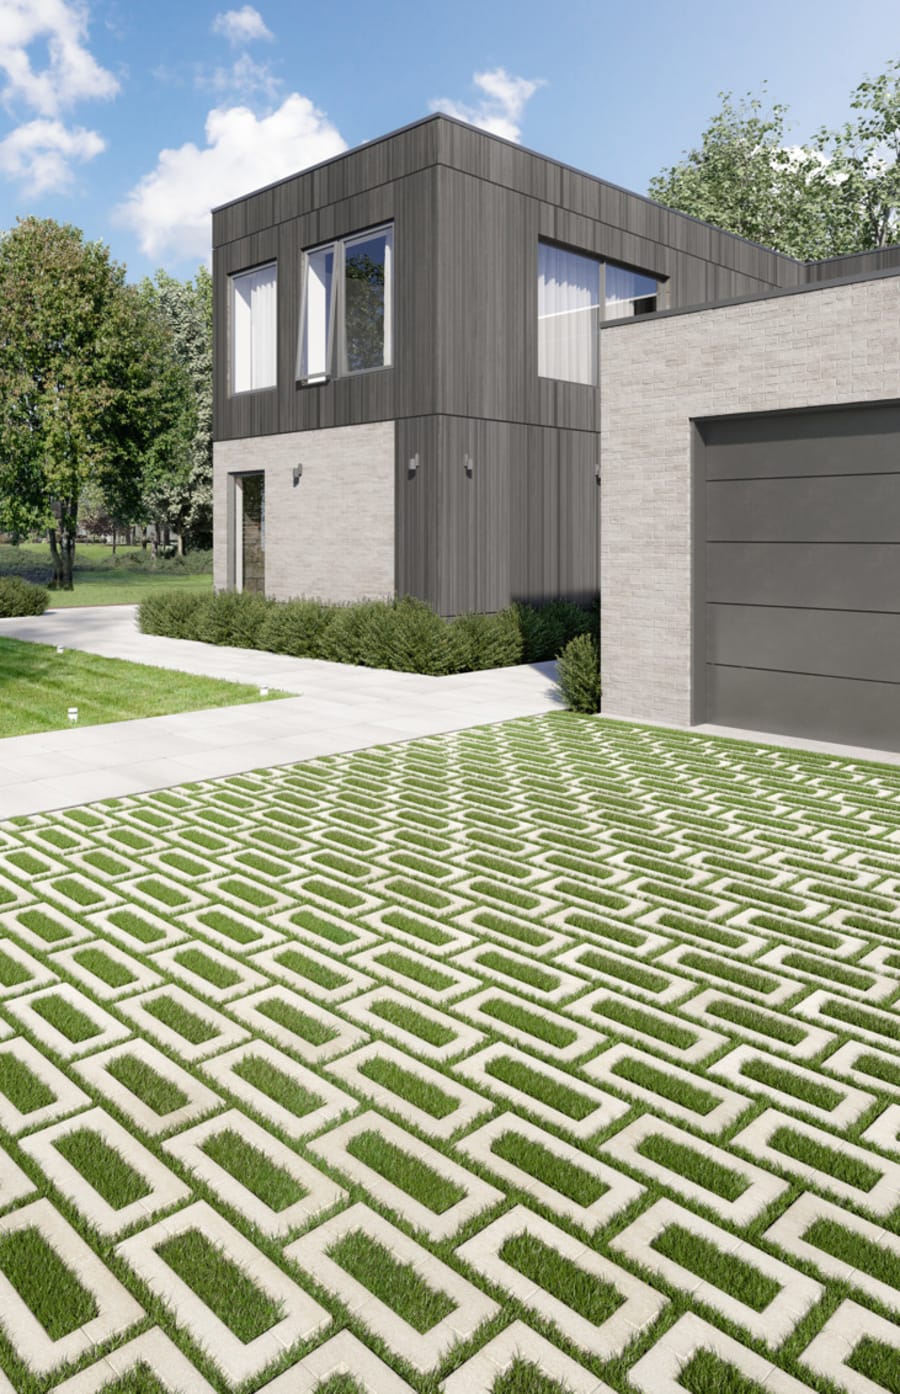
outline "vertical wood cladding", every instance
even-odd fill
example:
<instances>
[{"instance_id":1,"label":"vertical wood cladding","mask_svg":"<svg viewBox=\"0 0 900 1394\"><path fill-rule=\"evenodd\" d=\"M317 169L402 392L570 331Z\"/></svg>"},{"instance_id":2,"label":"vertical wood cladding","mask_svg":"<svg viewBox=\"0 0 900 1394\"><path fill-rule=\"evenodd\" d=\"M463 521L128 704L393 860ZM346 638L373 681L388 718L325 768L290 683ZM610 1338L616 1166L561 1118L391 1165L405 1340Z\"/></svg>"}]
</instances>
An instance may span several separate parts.
<instances>
[{"instance_id":1,"label":"vertical wood cladding","mask_svg":"<svg viewBox=\"0 0 900 1394\"><path fill-rule=\"evenodd\" d=\"M537 240L542 236L651 272L666 282L665 298L675 308L805 281L805 266L445 117L438 115L217 210L213 217L215 296L215 439L222 439L444 413L587 431L598 429L598 396L595 388L541 379L537 375ZM391 368L309 387L295 384L302 249L388 221L394 222L394 362ZM228 275L274 258L278 264L278 388L270 391L228 396Z\"/></svg>"},{"instance_id":2,"label":"vertical wood cladding","mask_svg":"<svg viewBox=\"0 0 900 1394\"><path fill-rule=\"evenodd\" d=\"M469 610L494 611L516 600L538 602L562 595L588 600L599 588L600 487L596 478L599 442L597 434L449 416L406 419L397 423L396 517L397 521L397 591L418 594L448 616ZM418 456L417 470L410 472L409 461Z\"/></svg>"}]
</instances>

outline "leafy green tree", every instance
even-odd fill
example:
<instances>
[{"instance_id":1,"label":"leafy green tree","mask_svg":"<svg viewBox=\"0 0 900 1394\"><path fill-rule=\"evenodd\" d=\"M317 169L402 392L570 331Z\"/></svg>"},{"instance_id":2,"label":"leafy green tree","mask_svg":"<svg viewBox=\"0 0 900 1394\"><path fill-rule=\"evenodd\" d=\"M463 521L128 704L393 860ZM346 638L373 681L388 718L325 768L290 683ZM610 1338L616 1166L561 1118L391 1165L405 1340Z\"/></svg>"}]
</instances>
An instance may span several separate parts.
<instances>
[{"instance_id":1,"label":"leafy green tree","mask_svg":"<svg viewBox=\"0 0 900 1394\"><path fill-rule=\"evenodd\" d=\"M212 526L212 279L206 267L199 267L194 280L180 281L160 269L152 280L142 282L142 293L153 303L169 329L174 355L190 386L190 401L180 429L188 435L186 471L172 471L167 480L165 471L147 480L145 503L150 517L171 527L180 554L185 533L197 544L210 545Z\"/></svg>"},{"instance_id":2,"label":"leafy green tree","mask_svg":"<svg viewBox=\"0 0 900 1394\"><path fill-rule=\"evenodd\" d=\"M813 260L876 248L900 237L898 210L900 198L900 62L892 61L881 76L861 82L852 95L850 105L857 115L838 130L820 129L808 145L789 144L786 126L787 107L750 94L736 103L729 92L721 94L721 107L702 134L699 145L650 181L649 194L660 202L763 245L802 259Z\"/></svg>"},{"instance_id":3,"label":"leafy green tree","mask_svg":"<svg viewBox=\"0 0 900 1394\"><path fill-rule=\"evenodd\" d=\"M20 532L46 527L54 562L53 587L71 589L80 503L89 484L98 487L115 516L134 516L140 505L145 461L173 429L172 350L166 325L126 281L124 267L112 261L105 245L86 241L78 228L30 216L0 237L0 517L7 528Z\"/></svg>"}]
</instances>

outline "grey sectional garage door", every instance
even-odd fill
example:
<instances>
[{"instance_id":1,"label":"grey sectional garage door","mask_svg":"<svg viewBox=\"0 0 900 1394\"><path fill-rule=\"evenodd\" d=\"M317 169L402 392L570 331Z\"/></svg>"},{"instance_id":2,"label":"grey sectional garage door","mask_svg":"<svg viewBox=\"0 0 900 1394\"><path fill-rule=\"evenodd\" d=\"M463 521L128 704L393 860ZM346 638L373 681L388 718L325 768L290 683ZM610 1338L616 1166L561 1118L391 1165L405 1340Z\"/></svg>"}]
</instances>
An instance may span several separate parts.
<instances>
[{"instance_id":1,"label":"grey sectional garage door","mask_svg":"<svg viewBox=\"0 0 900 1394\"><path fill-rule=\"evenodd\" d=\"M706 701L698 703L697 718L715 723L900 750L900 403L751 417L733 417L699 423L701 445L698 476L698 669L695 675Z\"/></svg>"}]
</instances>

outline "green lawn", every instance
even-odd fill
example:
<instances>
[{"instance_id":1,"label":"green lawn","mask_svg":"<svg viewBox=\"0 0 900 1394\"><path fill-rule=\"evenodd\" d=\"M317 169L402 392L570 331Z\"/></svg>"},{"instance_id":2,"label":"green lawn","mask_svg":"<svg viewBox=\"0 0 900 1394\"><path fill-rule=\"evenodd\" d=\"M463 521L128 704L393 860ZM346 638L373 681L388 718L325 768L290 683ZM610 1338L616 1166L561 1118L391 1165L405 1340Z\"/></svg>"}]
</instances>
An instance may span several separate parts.
<instances>
[{"instance_id":1,"label":"green lawn","mask_svg":"<svg viewBox=\"0 0 900 1394\"><path fill-rule=\"evenodd\" d=\"M261 699L258 687L167 671L162 681L159 668L67 650L60 656L54 647L0 638L0 737L59 729L69 725L68 707L78 706L78 725L91 725L273 699L286 695L277 692Z\"/></svg>"},{"instance_id":2,"label":"green lawn","mask_svg":"<svg viewBox=\"0 0 900 1394\"><path fill-rule=\"evenodd\" d=\"M208 574L184 574L120 571L116 570L102 571L76 571L73 591L50 591L49 609L56 609L64 607L138 604L151 592L174 590L207 593L212 594L212 576Z\"/></svg>"},{"instance_id":3,"label":"green lawn","mask_svg":"<svg viewBox=\"0 0 900 1394\"><path fill-rule=\"evenodd\" d=\"M169 562L155 569L149 549L119 547L115 556L110 545L102 543L77 543L75 556L74 589L70 592L51 592L50 608L130 604L139 604L151 590L187 590L192 592L212 593L212 572L197 573L178 569ZM0 545L0 575L11 574L23 575L36 582L44 581L52 573L52 559L47 542L24 542L16 546ZM126 557L138 558L138 565L122 563Z\"/></svg>"},{"instance_id":4,"label":"green lawn","mask_svg":"<svg viewBox=\"0 0 900 1394\"><path fill-rule=\"evenodd\" d=\"M454 1388L494 1394L638 1394L672 1371L685 1394L757 1394L784 1389L839 1394L856 1374L874 1391L899 1394L900 1176L900 768L558 713L9 820L0 826L0 1353L0 1387L45 1394L109 1360L96 1394L162 1394L162 1383L126 1344L158 1327L216 1394L274 1387L352 1394L389 1385L324 1345L347 1330L418 1394ZM90 1322L111 1277L125 1287L144 1315L50 1372L34 1369L28 1328L14 1320L14 1301L56 1338ZM333 1319L266 1343L295 1297L294 1283ZM515 1360L491 1381L466 1364L519 1321ZM246 1380L231 1379L210 1316L259 1360ZM828 1322L846 1365L813 1374L804 1356ZM93 1251L95 1267L80 1262L50 1223L53 1214ZM813 1203L797 1232L779 1222L804 1193ZM691 1312L708 1325L698 1346L675 1323ZM469 1315L473 1290L497 1304L479 1326ZM137 1257L142 1243L164 1267L155 1282ZM173 1389L195 1385L160 1361ZM186 1285L207 1315L178 1301ZM459 1330L462 1343L441 1352L444 1333Z\"/></svg>"}]
</instances>

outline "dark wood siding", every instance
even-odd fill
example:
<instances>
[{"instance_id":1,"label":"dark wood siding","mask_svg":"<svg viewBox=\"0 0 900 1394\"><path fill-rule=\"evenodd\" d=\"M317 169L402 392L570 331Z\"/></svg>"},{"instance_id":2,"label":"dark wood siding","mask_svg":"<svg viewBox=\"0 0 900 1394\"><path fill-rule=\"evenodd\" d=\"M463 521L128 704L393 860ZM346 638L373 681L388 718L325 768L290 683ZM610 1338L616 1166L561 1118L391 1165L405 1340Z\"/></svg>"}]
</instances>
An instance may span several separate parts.
<instances>
[{"instance_id":1,"label":"dark wood siding","mask_svg":"<svg viewBox=\"0 0 900 1394\"><path fill-rule=\"evenodd\" d=\"M561 595L588 601L599 589L600 488L596 475L600 439L596 434L448 416L406 419L397 423L397 591L420 595L448 616L470 610L495 611L515 601L541 602ZM411 474L408 461L417 455L419 467Z\"/></svg>"},{"instance_id":2,"label":"dark wood siding","mask_svg":"<svg viewBox=\"0 0 900 1394\"><path fill-rule=\"evenodd\" d=\"M818 283L845 277L853 277L900 267L900 245L843 256L822 261L809 263L807 267L807 278L809 282Z\"/></svg>"},{"instance_id":3,"label":"dark wood siding","mask_svg":"<svg viewBox=\"0 0 900 1394\"><path fill-rule=\"evenodd\" d=\"M712 722L900 750L900 405L890 404L717 420L699 424L698 480L705 526L697 561L699 646L706 659L700 678L706 688L706 709L697 716Z\"/></svg>"},{"instance_id":4,"label":"dark wood siding","mask_svg":"<svg viewBox=\"0 0 900 1394\"><path fill-rule=\"evenodd\" d=\"M219 209L213 215L215 298L215 435L217 439L441 413L594 432L598 425L597 392L589 387L537 378L537 238L545 237L651 272L664 280L667 305L682 307L804 282L805 266L463 124L438 115ZM395 351L393 368L313 387L298 387L295 380L301 249L390 219L395 227ZM279 263L279 389L236 397L228 396L228 275L274 257Z\"/></svg>"}]
</instances>

